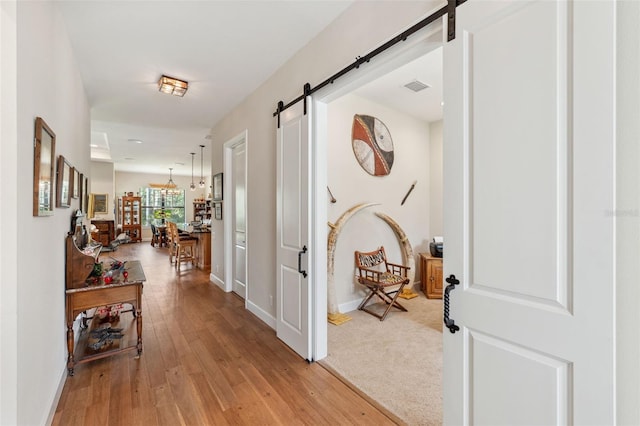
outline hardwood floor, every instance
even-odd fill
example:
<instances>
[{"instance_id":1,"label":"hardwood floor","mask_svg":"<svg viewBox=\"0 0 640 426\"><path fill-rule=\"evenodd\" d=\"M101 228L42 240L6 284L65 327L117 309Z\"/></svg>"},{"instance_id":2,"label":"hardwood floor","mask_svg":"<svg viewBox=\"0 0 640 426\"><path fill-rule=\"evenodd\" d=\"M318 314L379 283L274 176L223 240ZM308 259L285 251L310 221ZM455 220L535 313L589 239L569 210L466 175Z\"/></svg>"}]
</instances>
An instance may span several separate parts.
<instances>
[{"instance_id":1,"label":"hardwood floor","mask_svg":"<svg viewBox=\"0 0 640 426\"><path fill-rule=\"evenodd\" d=\"M308 364L277 339L274 331L244 308L244 302L234 294L225 293L209 281L208 273L184 265L179 273L170 265L166 249L152 247L146 242L120 246L116 252L102 254L100 259L107 264L111 255L119 260L136 259L141 260L147 278L143 295L143 354L135 360L135 351L75 366L75 375L67 378L52 425L170 425L339 424L362 424L375 425L394 424L391 420L316 363Z\"/></svg>"}]
</instances>

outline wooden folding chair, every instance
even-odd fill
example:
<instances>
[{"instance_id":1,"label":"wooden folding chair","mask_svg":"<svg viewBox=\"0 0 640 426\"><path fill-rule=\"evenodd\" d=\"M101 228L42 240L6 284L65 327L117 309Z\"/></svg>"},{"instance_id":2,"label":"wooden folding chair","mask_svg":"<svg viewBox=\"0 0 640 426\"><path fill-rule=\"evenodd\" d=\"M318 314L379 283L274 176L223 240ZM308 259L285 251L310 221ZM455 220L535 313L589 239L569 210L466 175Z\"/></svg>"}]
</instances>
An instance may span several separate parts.
<instances>
[{"instance_id":1,"label":"wooden folding chair","mask_svg":"<svg viewBox=\"0 0 640 426\"><path fill-rule=\"evenodd\" d=\"M410 282L407 276L408 267L388 262L386 259L386 254L383 245L376 250L371 252L365 252L355 251L355 262L359 272L358 282L370 290L357 308L379 318L383 322L392 306L402 311L408 311L397 300L398 295L402 293L404 286ZM374 297L372 296L376 296L386 303L386 310L381 314L367 307L367 303Z\"/></svg>"}]
</instances>

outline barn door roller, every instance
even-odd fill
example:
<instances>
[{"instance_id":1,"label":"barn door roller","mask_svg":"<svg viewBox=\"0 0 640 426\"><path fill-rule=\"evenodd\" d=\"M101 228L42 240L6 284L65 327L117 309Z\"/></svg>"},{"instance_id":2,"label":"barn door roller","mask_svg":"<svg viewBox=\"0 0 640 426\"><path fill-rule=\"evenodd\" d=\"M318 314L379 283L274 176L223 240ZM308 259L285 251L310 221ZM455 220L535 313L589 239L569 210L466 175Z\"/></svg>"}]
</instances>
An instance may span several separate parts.
<instances>
[{"instance_id":1,"label":"barn door roller","mask_svg":"<svg viewBox=\"0 0 640 426\"><path fill-rule=\"evenodd\" d=\"M455 39L455 30L456 8L468 0L447 0L447 4L435 12L402 33L388 41L371 52L363 56L357 56L352 64L339 71L315 87L311 87L309 83L304 84L303 94L293 100L285 105L281 100L278 104L273 116L278 118L278 129L280 126L280 113L298 102L302 100L305 102L304 109L306 115L306 98L329 84L333 84L336 79L355 69L359 69L362 64L367 63L374 57L390 48L400 42L405 41L408 37L440 18L446 14L448 16L447 23L447 38L449 42Z\"/></svg>"}]
</instances>

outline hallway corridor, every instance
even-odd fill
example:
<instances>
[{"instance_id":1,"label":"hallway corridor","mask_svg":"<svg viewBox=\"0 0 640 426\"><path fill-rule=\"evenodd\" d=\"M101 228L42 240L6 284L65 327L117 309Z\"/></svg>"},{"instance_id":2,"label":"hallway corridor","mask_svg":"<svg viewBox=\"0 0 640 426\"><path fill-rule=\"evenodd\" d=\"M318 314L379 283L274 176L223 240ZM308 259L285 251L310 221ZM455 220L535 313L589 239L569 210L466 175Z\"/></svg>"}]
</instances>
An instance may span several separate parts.
<instances>
[{"instance_id":1,"label":"hallway corridor","mask_svg":"<svg viewBox=\"0 0 640 426\"><path fill-rule=\"evenodd\" d=\"M147 278L143 295L143 354L136 360L134 351L75 366L75 376L67 378L52 425L200 425L311 424L315 425L358 424L381 425L394 423L319 365L306 363L276 338L275 332L244 308L244 302L233 294L224 292L209 281L208 273L185 265L179 273L170 265L166 249L151 247L148 242L122 245L114 252L101 254L100 259L106 265L111 261L109 254L118 260L137 259L141 261Z\"/></svg>"}]
</instances>

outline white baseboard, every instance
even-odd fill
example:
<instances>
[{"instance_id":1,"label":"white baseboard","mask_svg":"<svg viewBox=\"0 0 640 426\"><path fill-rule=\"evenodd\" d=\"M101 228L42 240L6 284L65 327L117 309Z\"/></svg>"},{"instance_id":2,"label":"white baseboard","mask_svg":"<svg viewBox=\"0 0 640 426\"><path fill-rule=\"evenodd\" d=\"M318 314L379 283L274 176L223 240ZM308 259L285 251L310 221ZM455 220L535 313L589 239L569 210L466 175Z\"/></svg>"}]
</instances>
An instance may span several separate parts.
<instances>
[{"instance_id":1,"label":"white baseboard","mask_svg":"<svg viewBox=\"0 0 640 426\"><path fill-rule=\"evenodd\" d=\"M246 306L249 311L255 315L261 320L271 327L272 329L276 330L276 320L273 316L256 305L250 301L246 300Z\"/></svg>"},{"instance_id":2,"label":"white baseboard","mask_svg":"<svg viewBox=\"0 0 640 426\"><path fill-rule=\"evenodd\" d=\"M350 312L357 309L362 300L360 299L356 299L358 300L355 300L339 304L339 312L341 313L345 313Z\"/></svg>"},{"instance_id":3,"label":"white baseboard","mask_svg":"<svg viewBox=\"0 0 640 426\"><path fill-rule=\"evenodd\" d=\"M226 292L225 286L223 280L218 277L213 273L210 273L209 280L212 282L222 289L222 290Z\"/></svg>"},{"instance_id":4,"label":"white baseboard","mask_svg":"<svg viewBox=\"0 0 640 426\"><path fill-rule=\"evenodd\" d=\"M54 418L60 399L66 380L68 374L68 370L65 362L65 366L60 377L58 386L52 402L50 410L45 424L50 426L53 422Z\"/></svg>"}]
</instances>

